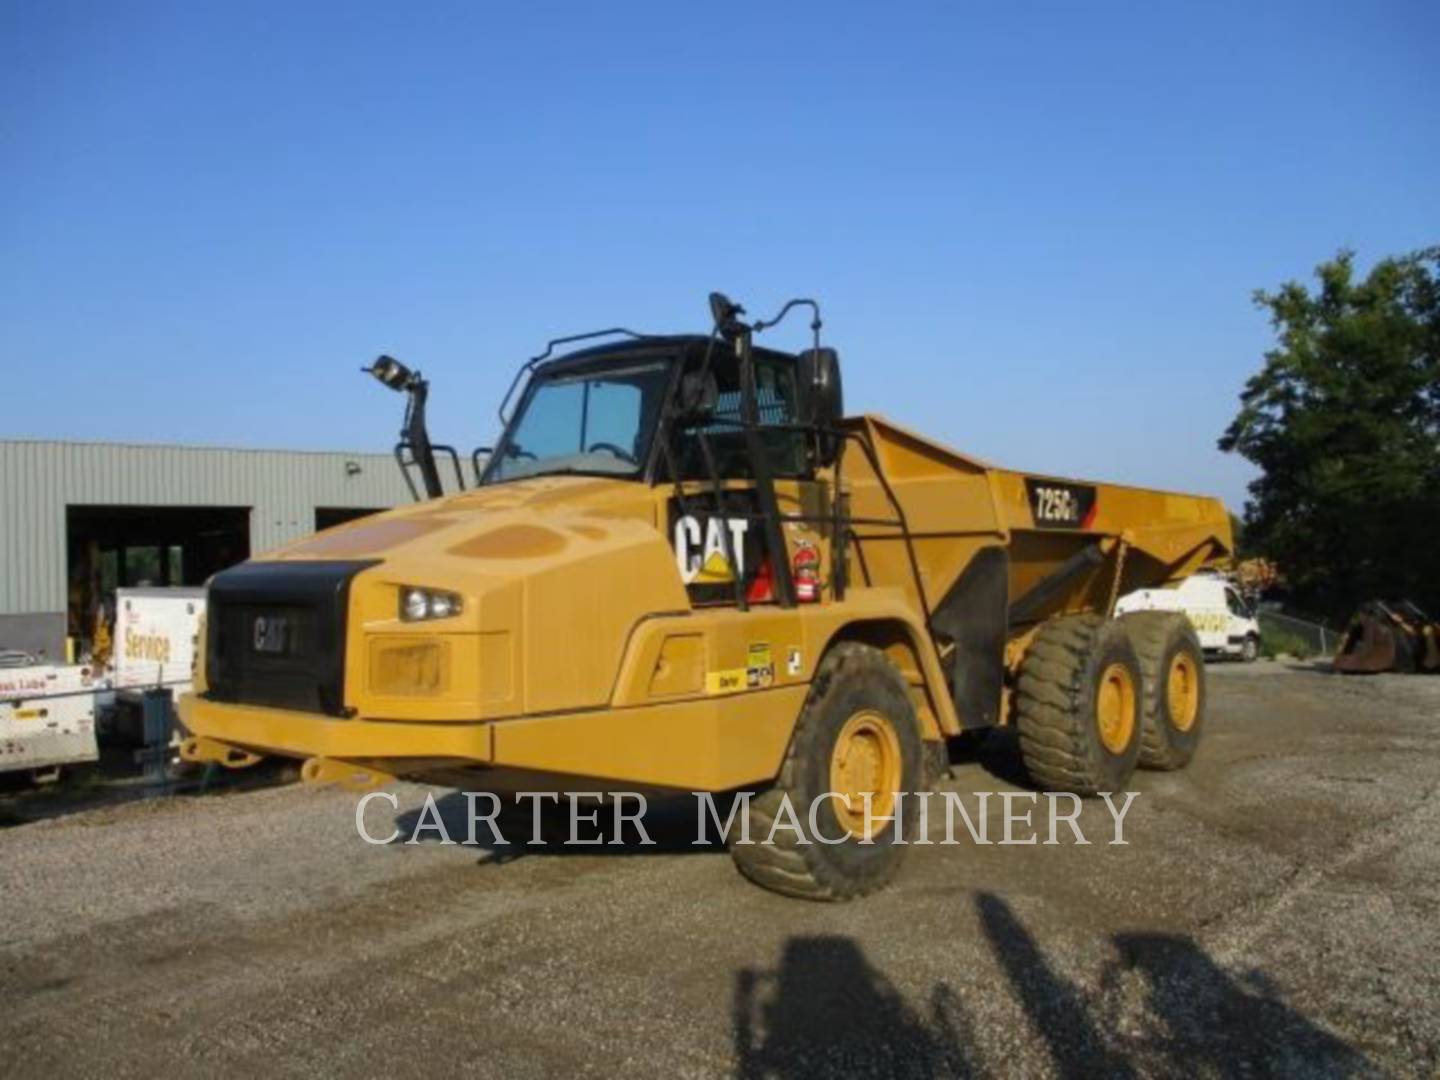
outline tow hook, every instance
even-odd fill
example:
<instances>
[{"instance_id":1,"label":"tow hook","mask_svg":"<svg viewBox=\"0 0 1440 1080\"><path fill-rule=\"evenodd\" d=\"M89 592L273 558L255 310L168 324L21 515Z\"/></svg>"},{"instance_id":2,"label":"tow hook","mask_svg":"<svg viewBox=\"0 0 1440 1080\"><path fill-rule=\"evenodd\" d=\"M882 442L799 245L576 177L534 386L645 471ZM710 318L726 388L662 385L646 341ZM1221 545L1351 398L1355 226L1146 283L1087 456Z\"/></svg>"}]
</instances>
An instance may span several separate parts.
<instances>
[{"instance_id":1,"label":"tow hook","mask_svg":"<svg viewBox=\"0 0 1440 1080\"><path fill-rule=\"evenodd\" d=\"M365 791L381 787L395 780L393 775L365 766L343 761L321 757L312 757L305 761L301 769L301 778L304 783L314 785L337 785L346 790L355 791Z\"/></svg>"},{"instance_id":2,"label":"tow hook","mask_svg":"<svg viewBox=\"0 0 1440 1080\"><path fill-rule=\"evenodd\" d=\"M193 736L181 742L180 753L182 760L193 763L216 763L230 769L238 769L250 767L260 762L263 758L259 754L207 738Z\"/></svg>"}]
</instances>

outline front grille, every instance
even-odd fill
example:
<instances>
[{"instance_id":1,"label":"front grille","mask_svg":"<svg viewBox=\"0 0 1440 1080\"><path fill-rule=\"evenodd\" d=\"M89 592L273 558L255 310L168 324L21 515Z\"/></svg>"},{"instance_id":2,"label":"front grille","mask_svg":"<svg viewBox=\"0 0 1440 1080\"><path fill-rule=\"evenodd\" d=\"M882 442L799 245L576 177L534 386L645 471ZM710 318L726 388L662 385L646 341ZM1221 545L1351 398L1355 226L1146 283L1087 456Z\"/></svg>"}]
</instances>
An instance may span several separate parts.
<instances>
[{"instance_id":1,"label":"front grille","mask_svg":"<svg viewBox=\"0 0 1440 1080\"><path fill-rule=\"evenodd\" d=\"M215 701L289 709L338 716L346 716L344 679L345 647L349 585L356 574L376 563L372 561L248 562L216 575L210 582L207 611L207 697Z\"/></svg>"}]
</instances>

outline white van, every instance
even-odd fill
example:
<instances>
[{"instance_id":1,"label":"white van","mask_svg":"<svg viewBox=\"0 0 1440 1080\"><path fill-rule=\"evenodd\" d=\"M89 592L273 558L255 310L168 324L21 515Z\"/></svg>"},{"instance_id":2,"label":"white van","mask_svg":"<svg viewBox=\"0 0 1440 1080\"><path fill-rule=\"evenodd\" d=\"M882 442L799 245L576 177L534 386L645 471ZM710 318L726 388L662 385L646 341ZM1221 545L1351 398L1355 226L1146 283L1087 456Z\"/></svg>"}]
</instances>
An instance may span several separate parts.
<instances>
[{"instance_id":1,"label":"white van","mask_svg":"<svg viewBox=\"0 0 1440 1080\"><path fill-rule=\"evenodd\" d=\"M1237 658L1249 662L1259 656L1260 628L1254 612L1232 584L1220 574L1203 572L1194 575L1175 587L1137 590L1122 597L1115 606L1117 615L1146 610L1183 611L1190 619L1207 654Z\"/></svg>"}]
</instances>

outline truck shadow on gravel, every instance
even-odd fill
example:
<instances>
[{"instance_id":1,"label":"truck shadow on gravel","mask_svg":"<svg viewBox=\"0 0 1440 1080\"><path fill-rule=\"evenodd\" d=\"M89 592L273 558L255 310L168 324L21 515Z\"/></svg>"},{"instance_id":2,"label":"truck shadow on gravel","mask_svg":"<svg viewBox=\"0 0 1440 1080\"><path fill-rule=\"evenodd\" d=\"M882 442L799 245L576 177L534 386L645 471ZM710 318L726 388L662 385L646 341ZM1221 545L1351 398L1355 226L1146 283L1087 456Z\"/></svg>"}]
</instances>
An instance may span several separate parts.
<instances>
[{"instance_id":1,"label":"truck shadow on gravel","mask_svg":"<svg viewBox=\"0 0 1440 1080\"><path fill-rule=\"evenodd\" d=\"M145 803L155 807L180 808L180 800L247 792L295 782L299 777L299 763L272 757L243 772L233 773L217 768L208 770L189 766L172 766L164 783L156 785L148 782L134 763L132 749L104 747L99 762L70 768L55 783L35 784L26 776L0 773L0 829L120 807L133 803Z\"/></svg>"},{"instance_id":2,"label":"truck shadow on gravel","mask_svg":"<svg viewBox=\"0 0 1440 1080\"><path fill-rule=\"evenodd\" d=\"M1128 932L1112 938L1116 955L1089 992L1061 975L1008 905L990 893L975 898L979 923L1009 990L1047 1051L1049 1068L1060 1077L1179 1075L1264 1075L1349 1076L1377 1072L1362 1054L1285 1005L1263 975L1249 972L1242 986L1188 936ZM735 974L732 1025L737 1075L744 1078L861 1075L923 1078L1009 1075L1044 1068L1020 1056L988 1061L977 1049L975 1022L960 995L945 981L936 985L918 1006L869 963L858 943L845 936L790 937L774 970L742 969ZM1005 1014L991 1000L979 1011L987 1018ZM986 993L1004 996L1004 985Z\"/></svg>"},{"instance_id":3,"label":"truck shadow on gravel","mask_svg":"<svg viewBox=\"0 0 1440 1080\"><path fill-rule=\"evenodd\" d=\"M1022 790L1033 790L1037 787L1025 767L1021 753L1018 736L1013 728L995 728L965 734L948 740L946 747L947 757L946 763L951 770L971 764L977 765L994 779Z\"/></svg>"},{"instance_id":4,"label":"truck shadow on gravel","mask_svg":"<svg viewBox=\"0 0 1440 1080\"><path fill-rule=\"evenodd\" d=\"M770 971L743 969L736 974L732 1007L732 1024L737 1076L742 1078L863 1076L912 1078L984 1076L969 1053L973 1040L966 1011L947 983L937 985L920 1011L885 976L870 965L858 943L845 936L806 936L787 939L777 969Z\"/></svg>"}]
</instances>

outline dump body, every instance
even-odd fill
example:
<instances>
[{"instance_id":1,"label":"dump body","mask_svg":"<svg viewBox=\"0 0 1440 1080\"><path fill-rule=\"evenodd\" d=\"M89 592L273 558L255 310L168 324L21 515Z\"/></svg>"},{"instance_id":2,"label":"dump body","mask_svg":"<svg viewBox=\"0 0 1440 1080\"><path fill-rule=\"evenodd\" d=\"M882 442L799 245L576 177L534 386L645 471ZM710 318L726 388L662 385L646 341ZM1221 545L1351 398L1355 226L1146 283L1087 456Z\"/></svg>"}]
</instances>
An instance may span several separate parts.
<instances>
[{"instance_id":1,"label":"dump body","mask_svg":"<svg viewBox=\"0 0 1440 1080\"><path fill-rule=\"evenodd\" d=\"M855 530L869 580L897 585L932 616L981 551L998 548L1004 551L1006 592L1016 631L1056 613L1106 609L1114 594L1181 580L1202 567L1227 560L1233 543L1227 511L1218 499L1025 473L994 467L915 434L880 417L868 416L852 422L852 429L870 439L885 480L903 512L920 574L917 588L905 544L898 530L881 527ZM845 458L853 513L856 517L879 518L895 512L879 478L862 454ZM1125 552L1118 582L1115 570L1121 548ZM1034 592L1048 580L1055 586ZM1068 564L1074 571L1056 577Z\"/></svg>"}]
</instances>

